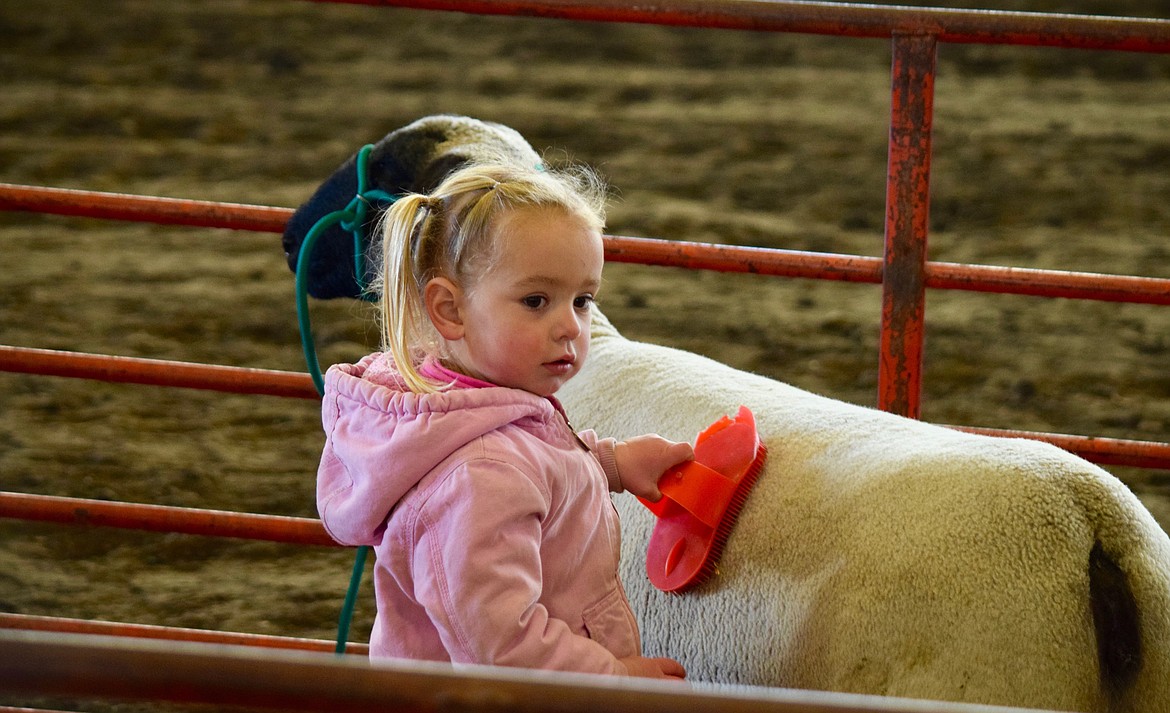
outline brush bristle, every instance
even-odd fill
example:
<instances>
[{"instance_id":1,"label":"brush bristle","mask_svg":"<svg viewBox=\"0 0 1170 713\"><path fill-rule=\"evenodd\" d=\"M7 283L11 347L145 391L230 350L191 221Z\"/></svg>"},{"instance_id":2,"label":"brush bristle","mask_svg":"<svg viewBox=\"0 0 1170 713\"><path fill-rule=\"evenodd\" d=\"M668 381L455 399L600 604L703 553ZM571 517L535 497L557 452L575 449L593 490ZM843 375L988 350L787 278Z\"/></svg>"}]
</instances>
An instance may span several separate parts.
<instances>
[{"instance_id":1,"label":"brush bristle","mask_svg":"<svg viewBox=\"0 0 1170 713\"><path fill-rule=\"evenodd\" d=\"M755 457L738 484L718 525L711 546L699 571L687 584L671 593L681 594L705 582L715 573L725 545L728 541L738 519L739 515L763 469L767 456L767 447L761 442L757 449Z\"/></svg>"}]
</instances>

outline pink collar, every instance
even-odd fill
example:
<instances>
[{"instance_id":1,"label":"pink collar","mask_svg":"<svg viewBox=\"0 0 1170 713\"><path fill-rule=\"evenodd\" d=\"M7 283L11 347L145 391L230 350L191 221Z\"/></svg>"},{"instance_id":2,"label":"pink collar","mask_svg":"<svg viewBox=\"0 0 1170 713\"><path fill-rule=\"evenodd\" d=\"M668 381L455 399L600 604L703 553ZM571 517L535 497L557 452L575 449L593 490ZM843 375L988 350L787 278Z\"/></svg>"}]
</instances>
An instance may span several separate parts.
<instances>
[{"instance_id":1,"label":"pink collar","mask_svg":"<svg viewBox=\"0 0 1170 713\"><path fill-rule=\"evenodd\" d=\"M498 388L498 385L456 372L442 365L440 361L432 357L427 357L419 368L420 375L445 384L452 384L459 388ZM567 422L567 416L562 405L555 397L549 396L547 399Z\"/></svg>"},{"instance_id":2,"label":"pink collar","mask_svg":"<svg viewBox=\"0 0 1170 713\"><path fill-rule=\"evenodd\" d=\"M497 385L456 372L442 365L436 358L426 358L419 370L420 375L445 384L454 384L462 388L489 388Z\"/></svg>"}]
</instances>

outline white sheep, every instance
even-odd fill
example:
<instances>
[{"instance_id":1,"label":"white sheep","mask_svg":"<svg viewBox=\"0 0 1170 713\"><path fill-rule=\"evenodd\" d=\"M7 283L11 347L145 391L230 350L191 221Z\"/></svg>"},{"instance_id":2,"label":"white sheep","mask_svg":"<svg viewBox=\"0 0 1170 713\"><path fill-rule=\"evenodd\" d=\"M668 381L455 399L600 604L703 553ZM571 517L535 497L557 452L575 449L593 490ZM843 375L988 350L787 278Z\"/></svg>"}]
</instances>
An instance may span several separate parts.
<instances>
[{"instance_id":1,"label":"white sheep","mask_svg":"<svg viewBox=\"0 0 1170 713\"><path fill-rule=\"evenodd\" d=\"M685 441L743 403L752 409L770 456L711 581L682 596L661 594L648 583L643 566L653 517L629 496L616 497L624 521L623 576L642 628L647 653L680 658L696 681L790 687L1081 711L1170 711L1170 539L1126 487L1108 473L1055 447L1034 441L975 436L828 399L682 351L626 340L597 311L591 353L584 370L559 393L575 426L622 438L650 431ZM505 152L528 164L540 159L518 133L504 126L463 117L434 115L387 134L371 153L370 183L391 193L422 189L466 159ZM308 287L316 297L357 296L352 237L336 228L312 256ZM351 156L297 212L283 238L291 268L308 226L353 198L354 160Z\"/></svg>"},{"instance_id":2,"label":"white sheep","mask_svg":"<svg viewBox=\"0 0 1170 713\"><path fill-rule=\"evenodd\" d=\"M1054 446L1031 440L977 436L826 398L680 350L627 340L597 311L590 357L583 371L558 393L576 427L622 438L651 430L686 441L741 403L752 409L769 457L711 580L681 597L653 589L645 574L645 553L654 517L630 496L616 497L623 521L623 576L650 654L678 657L697 680L1081 711L1170 711L1170 540L1132 493L1111 474Z\"/></svg>"}]
</instances>

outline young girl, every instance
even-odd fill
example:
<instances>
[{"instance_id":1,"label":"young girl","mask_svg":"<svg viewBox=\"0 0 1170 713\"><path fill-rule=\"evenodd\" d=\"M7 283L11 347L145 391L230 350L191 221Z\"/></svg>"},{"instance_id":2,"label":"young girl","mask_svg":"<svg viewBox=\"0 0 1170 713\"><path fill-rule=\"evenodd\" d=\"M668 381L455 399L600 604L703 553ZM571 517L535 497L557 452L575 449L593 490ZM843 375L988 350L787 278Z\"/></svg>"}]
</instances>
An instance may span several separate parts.
<instances>
[{"instance_id":1,"label":"young girl","mask_svg":"<svg viewBox=\"0 0 1170 713\"><path fill-rule=\"evenodd\" d=\"M372 657L392 657L663 678L683 678L683 667L672 659L642 657L636 623L618 577L619 522L608 492L624 490L657 500L657 480L665 469L694 456L690 446L649 435L620 443L573 431L553 394L580 370L588 354L591 305L601 284L605 189L593 174L540 171L503 164L469 166L450 175L432 194L399 198L384 218L382 276L379 285L384 349L352 365L337 365L328 370L322 416L327 438L317 480L317 506L327 530L341 544L374 546L377 611L370 642Z\"/></svg>"}]
</instances>

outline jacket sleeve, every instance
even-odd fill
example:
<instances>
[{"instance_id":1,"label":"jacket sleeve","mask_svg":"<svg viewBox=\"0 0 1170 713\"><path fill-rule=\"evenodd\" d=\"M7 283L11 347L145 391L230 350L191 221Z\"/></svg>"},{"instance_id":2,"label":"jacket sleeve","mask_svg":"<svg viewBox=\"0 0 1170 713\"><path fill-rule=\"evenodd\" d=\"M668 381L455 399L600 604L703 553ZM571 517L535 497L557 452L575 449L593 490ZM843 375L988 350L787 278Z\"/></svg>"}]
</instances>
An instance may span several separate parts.
<instances>
[{"instance_id":1,"label":"jacket sleeve","mask_svg":"<svg viewBox=\"0 0 1170 713\"><path fill-rule=\"evenodd\" d=\"M415 596L426 609L454 663L482 664L609 674L626 674L625 666L602 645L573 630L569 623L552 617L540 600L542 591L541 524L549 509L548 497L533 480L521 473L514 465L494 460L475 460L457 467L435 489L418 510L413 556Z\"/></svg>"},{"instance_id":2,"label":"jacket sleeve","mask_svg":"<svg viewBox=\"0 0 1170 713\"><path fill-rule=\"evenodd\" d=\"M587 446L600 463L606 475L610 491L614 493L624 492L624 488L617 465L615 451L617 443L614 438L599 438L593 430L586 430L578 433L578 436Z\"/></svg>"}]
</instances>

